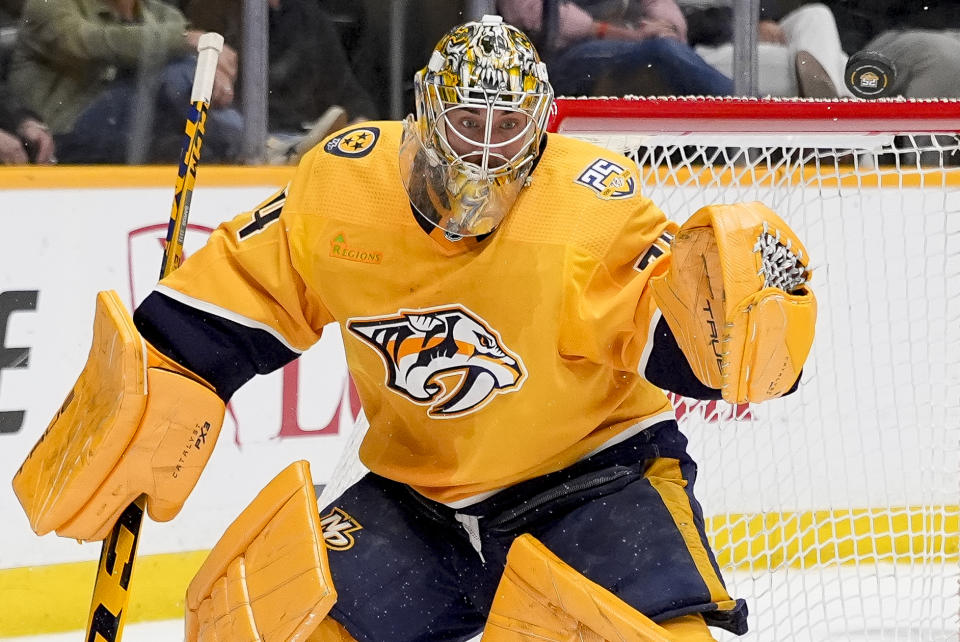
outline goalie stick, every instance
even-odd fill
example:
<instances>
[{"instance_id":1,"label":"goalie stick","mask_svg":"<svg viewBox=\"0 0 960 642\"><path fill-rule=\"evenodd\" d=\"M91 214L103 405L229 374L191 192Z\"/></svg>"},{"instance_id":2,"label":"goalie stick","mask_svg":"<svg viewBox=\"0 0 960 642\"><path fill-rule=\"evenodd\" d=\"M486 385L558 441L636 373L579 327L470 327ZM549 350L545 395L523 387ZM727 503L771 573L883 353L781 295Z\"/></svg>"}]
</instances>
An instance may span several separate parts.
<instances>
[{"instance_id":1,"label":"goalie stick","mask_svg":"<svg viewBox=\"0 0 960 642\"><path fill-rule=\"evenodd\" d=\"M198 41L198 60L191 93L191 105L186 121L185 132L160 274L161 280L183 262L183 245L203 139L206 119L219 55L223 47L223 37L215 33L205 33ZM121 638L129 599L130 579L140 533L146 498L142 496L124 510L102 547L92 598L85 638L87 642L118 642Z\"/></svg>"}]
</instances>

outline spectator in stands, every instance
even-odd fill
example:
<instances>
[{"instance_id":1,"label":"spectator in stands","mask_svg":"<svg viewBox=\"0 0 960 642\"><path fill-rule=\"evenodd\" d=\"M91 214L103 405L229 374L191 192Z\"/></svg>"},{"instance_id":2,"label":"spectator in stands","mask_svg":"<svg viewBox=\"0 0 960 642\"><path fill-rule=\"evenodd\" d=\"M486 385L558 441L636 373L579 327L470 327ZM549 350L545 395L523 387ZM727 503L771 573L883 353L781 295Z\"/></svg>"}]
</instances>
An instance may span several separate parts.
<instances>
[{"instance_id":1,"label":"spectator in stands","mask_svg":"<svg viewBox=\"0 0 960 642\"><path fill-rule=\"evenodd\" d=\"M46 125L34 114L22 108L1 82L0 84L0 164L8 165L32 162L39 164L48 164L56 162L54 155L55 148L53 139Z\"/></svg>"},{"instance_id":2,"label":"spectator in stands","mask_svg":"<svg viewBox=\"0 0 960 642\"><path fill-rule=\"evenodd\" d=\"M499 0L498 7L505 19L530 33L538 40L551 69L551 80L558 95L646 95L669 94L727 95L733 92L733 81L705 62L687 43L687 24L675 0L636 0L629 2L610 2L595 0L557 0L556 33L550 33L551 16L544 17L544 0Z\"/></svg>"},{"instance_id":3,"label":"spectator in stands","mask_svg":"<svg viewBox=\"0 0 960 642\"><path fill-rule=\"evenodd\" d=\"M892 85L883 95L900 95L913 98L960 97L960 5L950 0L928 0L924 2L905 2L901 0L822 0L832 11L835 16L843 48L852 54L856 52L877 52L891 62L896 70ZM793 9L800 0L777 0L781 12Z\"/></svg>"},{"instance_id":4,"label":"spectator in stands","mask_svg":"<svg viewBox=\"0 0 960 642\"><path fill-rule=\"evenodd\" d=\"M268 130L272 135L268 142L268 162L296 162L300 156L331 132L349 123L376 118L378 110L355 76L335 26L315 0L267 0L269 9ZM185 15L195 27L222 33L227 41L237 47L241 41L242 2L238 0L188 0L182 4Z\"/></svg>"},{"instance_id":5,"label":"spectator in stands","mask_svg":"<svg viewBox=\"0 0 960 642\"><path fill-rule=\"evenodd\" d=\"M20 17L23 0L0 0L0 84L6 80L9 61L15 43L17 27Z\"/></svg>"},{"instance_id":6,"label":"spectator in stands","mask_svg":"<svg viewBox=\"0 0 960 642\"><path fill-rule=\"evenodd\" d=\"M833 98L850 95L844 84L844 70L847 60L833 15L827 6L819 2L800 5L777 20L769 19L766 3L760 4L761 18L758 24L758 93L762 96L797 96L817 98ZM723 73L733 75L733 9L724 0L680 0L688 25L688 38L700 56Z\"/></svg>"},{"instance_id":7,"label":"spectator in stands","mask_svg":"<svg viewBox=\"0 0 960 642\"><path fill-rule=\"evenodd\" d=\"M414 2L392 3L389 11L383 0L320 0L339 15L351 21L345 30L346 40L358 78L383 114L395 119L401 119L416 108L412 78L429 57L438 40L452 27L464 21L464 13L469 3L464 0L418 0ZM401 38L394 40L394 17L399 13L402 23ZM397 105L394 99L398 94L399 100Z\"/></svg>"},{"instance_id":8,"label":"spectator in stands","mask_svg":"<svg viewBox=\"0 0 960 642\"><path fill-rule=\"evenodd\" d=\"M196 45L201 32L187 29L187 22L180 12L160 0L25 0L9 76L11 87L27 107L44 118L54 132L60 163L123 163L128 158L128 141L138 116L146 121L142 125L149 151L147 161L175 161L179 152L195 64ZM204 145L205 160L217 162L233 160L242 124L238 111L226 108L233 101L233 85L237 69L236 52L225 46L217 68Z\"/></svg>"},{"instance_id":9,"label":"spectator in stands","mask_svg":"<svg viewBox=\"0 0 960 642\"><path fill-rule=\"evenodd\" d=\"M955 29L935 31L910 29L885 31L868 43L863 51L865 55L879 54L892 63L895 70L890 87L885 95L898 95L911 98L960 98L960 30Z\"/></svg>"},{"instance_id":10,"label":"spectator in stands","mask_svg":"<svg viewBox=\"0 0 960 642\"><path fill-rule=\"evenodd\" d=\"M0 0L0 164L8 165L32 162L39 164L47 164L56 162L54 141L48 128L37 115L24 108L7 87L6 82L9 59L15 43L17 27L22 9L23 0Z\"/></svg>"},{"instance_id":11,"label":"spectator in stands","mask_svg":"<svg viewBox=\"0 0 960 642\"><path fill-rule=\"evenodd\" d=\"M24 0L0 0L0 26L2 26L15 23L20 17Z\"/></svg>"},{"instance_id":12,"label":"spectator in stands","mask_svg":"<svg viewBox=\"0 0 960 642\"><path fill-rule=\"evenodd\" d=\"M935 31L960 28L960 6L953 0L926 0L922 2L906 2L902 0L819 0L830 8L835 15L844 50L852 53L867 48L870 41L886 31L924 30ZM802 0L775 0L784 14L799 4L803 4Z\"/></svg>"}]
</instances>

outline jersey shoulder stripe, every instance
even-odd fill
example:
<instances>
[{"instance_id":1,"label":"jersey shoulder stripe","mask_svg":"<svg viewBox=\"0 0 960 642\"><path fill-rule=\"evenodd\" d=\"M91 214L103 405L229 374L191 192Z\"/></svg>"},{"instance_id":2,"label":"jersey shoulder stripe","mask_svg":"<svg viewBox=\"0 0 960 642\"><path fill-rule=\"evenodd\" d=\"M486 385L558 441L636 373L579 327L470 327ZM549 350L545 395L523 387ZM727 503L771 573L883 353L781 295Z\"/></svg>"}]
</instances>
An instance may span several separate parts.
<instances>
[{"instance_id":1,"label":"jersey shoulder stripe","mask_svg":"<svg viewBox=\"0 0 960 642\"><path fill-rule=\"evenodd\" d=\"M202 307L195 307L169 296L175 292L165 288L167 294L157 290L147 296L134 313L134 322L141 335L159 351L209 382L224 401L228 401L236 390L255 375L268 373L285 365L301 354L279 338L276 332L255 324L243 324L228 315L222 316Z\"/></svg>"}]
</instances>

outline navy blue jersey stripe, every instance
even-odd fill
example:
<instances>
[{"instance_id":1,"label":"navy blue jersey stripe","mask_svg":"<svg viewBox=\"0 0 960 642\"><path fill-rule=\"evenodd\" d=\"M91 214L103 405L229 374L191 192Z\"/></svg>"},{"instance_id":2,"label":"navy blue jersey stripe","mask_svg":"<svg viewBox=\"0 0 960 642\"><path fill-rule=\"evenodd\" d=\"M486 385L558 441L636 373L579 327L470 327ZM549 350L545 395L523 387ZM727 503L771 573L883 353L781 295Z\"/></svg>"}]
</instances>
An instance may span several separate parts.
<instances>
[{"instance_id":1,"label":"navy blue jersey stripe","mask_svg":"<svg viewBox=\"0 0 960 642\"><path fill-rule=\"evenodd\" d=\"M213 386L224 401L228 401L235 391L256 374L266 374L283 366L299 356L265 330L248 327L208 312L202 311L177 301L159 292L152 292L138 307L134 314L135 325L145 339L159 351L203 378Z\"/></svg>"}]
</instances>

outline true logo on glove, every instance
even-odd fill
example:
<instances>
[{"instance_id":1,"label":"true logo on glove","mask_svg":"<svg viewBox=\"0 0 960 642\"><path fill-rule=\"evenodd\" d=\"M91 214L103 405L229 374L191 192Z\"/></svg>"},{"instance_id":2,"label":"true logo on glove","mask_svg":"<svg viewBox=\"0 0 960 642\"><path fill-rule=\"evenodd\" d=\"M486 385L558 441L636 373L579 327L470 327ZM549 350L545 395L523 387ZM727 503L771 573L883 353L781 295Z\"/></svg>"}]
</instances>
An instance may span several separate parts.
<instances>
[{"instance_id":1,"label":"true logo on glove","mask_svg":"<svg viewBox=\"0 0 960 642\"><path fill-rule=\"evenodd\" d=\"M710 342L716 361L718 370L722 376L723 364L722 352L719 351L720 345L720 337L718 331L714 313L709 300L705 300L705 306L701 310L707 314L706 322L709 327Z\"/></svg>"}]
</instances>

